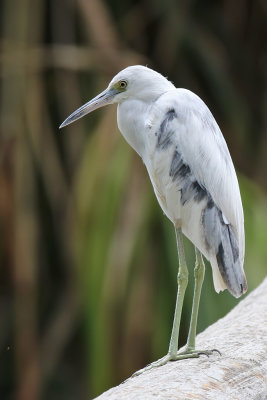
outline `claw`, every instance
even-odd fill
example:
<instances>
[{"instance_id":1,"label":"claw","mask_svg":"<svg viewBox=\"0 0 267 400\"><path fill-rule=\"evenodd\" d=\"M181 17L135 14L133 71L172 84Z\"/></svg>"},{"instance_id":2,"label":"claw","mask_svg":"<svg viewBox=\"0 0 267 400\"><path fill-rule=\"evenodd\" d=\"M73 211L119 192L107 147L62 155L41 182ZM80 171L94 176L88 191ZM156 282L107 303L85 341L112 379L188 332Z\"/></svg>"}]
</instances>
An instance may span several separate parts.
<instances>
[{"instance_id":1,"label":"claw","mask_svg":"<svg viewBox=\"0 0 267 400\"><path fill-rule=\"evenodd\" d=\"M215 352L216 352L221 356L222 356L221 352L217 349L213 349L210 351Z\"/></svg>"},{"instance_id":2,"label":"claw","mask_svg":"<svg viewBox=\"0 0 267 400\"><path fill-rule=\"evenodd\" d=\"M199 356L202 355L206 355L209 359L209 355L208 352L199 352L198 354Z\"/></svg>"}]
</instances>

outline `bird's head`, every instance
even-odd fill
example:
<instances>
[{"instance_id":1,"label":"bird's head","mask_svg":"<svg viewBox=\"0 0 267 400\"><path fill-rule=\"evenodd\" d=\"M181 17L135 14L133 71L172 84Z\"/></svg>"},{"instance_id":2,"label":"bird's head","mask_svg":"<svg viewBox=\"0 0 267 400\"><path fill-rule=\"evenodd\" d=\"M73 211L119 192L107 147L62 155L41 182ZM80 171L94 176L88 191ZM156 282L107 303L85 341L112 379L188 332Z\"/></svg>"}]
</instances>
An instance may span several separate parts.
<instances>
[{"instance_id":1,"label":"bird's head","mask_svg":"<svg viewBox=\"0 0 267 400\"><path fill-rule=\"evenodd\" d=\"M120 103L130 98L138 99L144 101L153 101L163 93L170 89L174 89L174 85L159 73L149 68L138 65L128 67L121 71L112 79L107 88L101 93L75 111L60 125L60 128L64 127L79 119L85 115L95 110L108 104L116 103Z\"/></svg>"}]
</instances>

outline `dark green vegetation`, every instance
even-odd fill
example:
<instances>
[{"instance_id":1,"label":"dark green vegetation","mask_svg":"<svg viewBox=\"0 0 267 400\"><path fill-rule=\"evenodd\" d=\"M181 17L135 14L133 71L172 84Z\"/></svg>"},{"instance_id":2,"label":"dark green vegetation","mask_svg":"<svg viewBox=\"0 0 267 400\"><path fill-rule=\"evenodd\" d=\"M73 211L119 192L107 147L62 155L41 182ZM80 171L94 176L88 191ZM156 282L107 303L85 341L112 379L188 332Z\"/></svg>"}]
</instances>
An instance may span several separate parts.
<instances>
[{"instance_id":1,"label":"dark green vegetation","mask_svg":"<svg viewBox=\"0 0 267 400\"><path fill-rule=\"evenodd\" d=\"M267 252L267 214L266 191L267 186L266 79L266 3L261 0L237 2L226 0L166 1L100 0L1 0L0 5L1 32L0 177L0 399L33 400L88 399L129 376L132 372L166 353L170 335L176 292L177 257L174 230L159 208L142 162L117 132L115 105L99 110L63 131L58 131L59 124L75 109L104 89L112 76L125 66L138 63L147 64L167 76L178 86L193 90L206 101L222 129L239 174L246 224L246 253L245 266L250 291L256 287L266 274ZM228 292L217 295L213 288L210 268L208 265L200 307L198 332L228 312L237 302ZM191 308L194 255L191 243L185 242L191 279L187 293L182 325L181 344L185 342Z\"/></svg>"}]
</instances>

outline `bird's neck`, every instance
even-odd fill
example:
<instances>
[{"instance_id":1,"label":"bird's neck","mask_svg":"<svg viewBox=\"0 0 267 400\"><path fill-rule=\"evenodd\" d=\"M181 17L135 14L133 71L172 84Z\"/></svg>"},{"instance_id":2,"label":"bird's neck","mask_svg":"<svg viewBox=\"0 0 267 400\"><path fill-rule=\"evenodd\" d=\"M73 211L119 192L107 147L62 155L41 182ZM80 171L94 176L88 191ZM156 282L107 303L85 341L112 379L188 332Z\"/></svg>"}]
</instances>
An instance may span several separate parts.
<instances>
[{"instance_id":1,"label":"bird's neck","mask_svg":"<svg viewBox=\"0 0 267 400\"><path fill-rule=\"evenodd\" d=\"M120 131L126 140L135 151L144 159L146 148L146 139L147 141L146 132L147 129L146 124L146 120L147 112L151 105L147 102L141 100L133 99L127 99L118 105L117 113L118 125Z\"/></svg>"}]
</instances>

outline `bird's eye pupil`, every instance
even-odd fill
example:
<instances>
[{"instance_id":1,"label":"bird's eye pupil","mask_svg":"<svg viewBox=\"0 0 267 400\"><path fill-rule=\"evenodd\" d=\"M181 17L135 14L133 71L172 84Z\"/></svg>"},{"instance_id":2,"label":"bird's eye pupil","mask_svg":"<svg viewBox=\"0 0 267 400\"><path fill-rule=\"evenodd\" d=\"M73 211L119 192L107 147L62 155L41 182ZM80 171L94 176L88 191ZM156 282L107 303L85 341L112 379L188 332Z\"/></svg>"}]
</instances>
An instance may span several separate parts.
<instances>
[{"instance_id":1,"label":"bird's eye pupil","mask_svg":"<svg viewBox=\"0 0 267 400\"><path fill-rule=\"evenodd\" d=\"M121 81L120 83L120 87L123 88L125 88L127 85L126 81Z\"/></svg>"}]
</instances>

